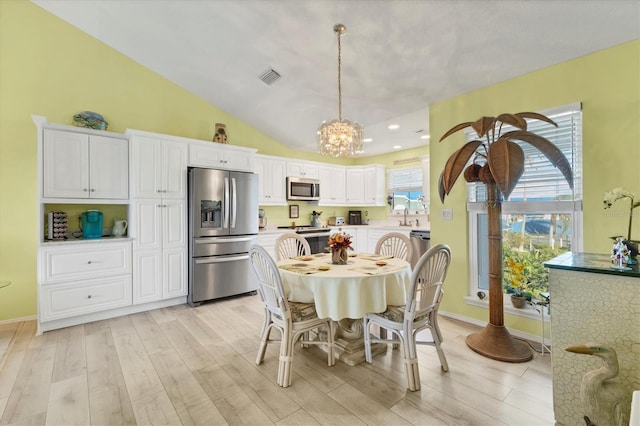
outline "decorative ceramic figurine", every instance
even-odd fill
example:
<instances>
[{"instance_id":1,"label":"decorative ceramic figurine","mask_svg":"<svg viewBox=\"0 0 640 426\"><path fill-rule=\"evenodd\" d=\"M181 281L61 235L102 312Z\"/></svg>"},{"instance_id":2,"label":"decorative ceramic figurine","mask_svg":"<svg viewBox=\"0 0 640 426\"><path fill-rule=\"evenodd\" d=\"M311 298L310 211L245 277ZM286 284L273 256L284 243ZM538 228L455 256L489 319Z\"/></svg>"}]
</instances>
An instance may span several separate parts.
<instances>
[{"instance_id":1,"label":"decorative ceramic figurine","mask_svg":"<svg viewBox=\"0 0 640 426\"><path fill-rule=\"evenodd\" d=\"M633 262L630 256L630 252L623 237L617 237L613 247L611 258L616 267L620 269L627 269L622 265L628 264L632 264Z\"/></svg>"},{"instance_id":2,"label":"decorative ceramic figurine","mask_svg":"<svg viewBox=\"0 0 640 426\"><path fill-rule=\"evenodd\" d=\"M107 130L109 124L100 114L90 111L83 111L74 115L72 125L79 127L84 127L99 130Z\"/></svg>"},{"instance_id":3,"label":"decorative ceramic figurine","mask_svg":"<svg viewBox=\"0 0 640 426\"><path fill-rule=\"evenodd\" d=\"M221 143L225 144L228 143L227 136L228 136L226 130L226 125L221 123L216 123L215 126L215 132L213 140L213 142Z\"/></svg>"},{"instance_id":4,"label":"decorative ceramic figurine","mask_svg":"<svg viewBox=\"0 0 640 426\"><path fill-rule=\"evenodd\" d=\"M580 354L592 355L602 359L603 365L596 369L586 372L583 376L580 389L581 400L585 414L584 418L586 425L608 425L612 426L629 425L631 400L631 392L620 383L614 380L619 372L618 358L615 349L596 343L588 343L583 345L578 345L565 348L568 352Z\"/></svg>"}]
</instances>

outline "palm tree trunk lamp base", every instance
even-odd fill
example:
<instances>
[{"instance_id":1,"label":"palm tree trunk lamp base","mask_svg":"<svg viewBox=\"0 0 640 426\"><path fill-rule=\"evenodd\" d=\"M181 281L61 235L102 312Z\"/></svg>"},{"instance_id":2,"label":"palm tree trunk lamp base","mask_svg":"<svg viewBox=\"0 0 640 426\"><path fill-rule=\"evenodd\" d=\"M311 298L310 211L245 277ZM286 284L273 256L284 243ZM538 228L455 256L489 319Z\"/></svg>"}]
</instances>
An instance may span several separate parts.
<instances>
[{"instance_id":1,"label":"palm tree trunk lamp base","mask_svg":"<svg viewBox=\"0 0 640 426\"><path fill-rule=\"evenodd\" d=\"M502 281L502 228L501 224L502 212L501 204L502 196L507 200L524 171L524 151L514 140L529 143L542 152L551 163L560 170L572 189L573 179L570 165L563 153L547 139L527 131L527 118L541 120L557 127L556 123L547 117L532 111L513 114L502 114L496 117L482 117L474 122L464 122L453 127L440 138L440 142L452 134L471 126L480 139L468 142L450 156L440 177L438 184L439 195L442 204L459 176L464 171L464 177L467 182L481 182L486 185L487 193L489 276L489 322L482 331L469 335L466 340L467 345L476 352L487 357L506 362L525 362L533 359L533 353L526 343L514 339L504 325ZM520 130L502 132L502 124L508 124ZM473 158L472 164L466 165Z\"/></svg>"},{"instance_id":2,"label":"palm tree trunk lamp base","mask_svg":"<svg viewBox=\"0 0 640 426\"><path fill-rule=\"evenodd\" d=\"M502 281L502 231L501 220L502 214L500 193L495 183L488 183L487 188L488 238L489 260L489 313L490 321L481 332L469 335L466 340L467 345L476 352L490 358L506 362L525 362L533 359L533 354L529 346L525 343L514 339L504 325Z\"/></svg>"}]
</instances>

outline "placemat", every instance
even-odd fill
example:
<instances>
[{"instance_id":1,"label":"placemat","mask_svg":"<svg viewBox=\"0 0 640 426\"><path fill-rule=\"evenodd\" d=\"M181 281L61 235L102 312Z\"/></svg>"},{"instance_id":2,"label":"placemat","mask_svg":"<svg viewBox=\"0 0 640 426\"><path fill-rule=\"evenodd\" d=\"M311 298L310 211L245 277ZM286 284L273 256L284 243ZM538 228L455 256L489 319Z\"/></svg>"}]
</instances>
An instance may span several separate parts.
<instances>
[{"instance_id":1,"label":"placemat","mask_svg":"<svg viewBox=\"0 0 640 426\"><path fill-rule=\"evenodd\" d=\"M395 256L387 255L373 254L361 253L363 254L358 254L358 258L375 261L392 259Z\"/></svg>"},{"instance_id":2,"label":"placemat","mask_svg":"<svg viewBox=\"0 0 640 426\"><path fill-rule=\"evenodd\" d=\"M360 266L350 269L353 271L362 273L370 275L376 275L389 273L398 271L403 269L403 266L389 265L382 266Z\"/></svg>"},{"instance_id":3,"label":"placemat","mask_svg":"<svg viewBox=\"0 0 640 426\"><path fill-rule=\"evenodd\" d=\"M295 264L282 265L278 268L285 270L296 273L305 275L312 274L319 272L317 267L309 264L301 263L297 263Z\"/></svg>"}]
</instances>

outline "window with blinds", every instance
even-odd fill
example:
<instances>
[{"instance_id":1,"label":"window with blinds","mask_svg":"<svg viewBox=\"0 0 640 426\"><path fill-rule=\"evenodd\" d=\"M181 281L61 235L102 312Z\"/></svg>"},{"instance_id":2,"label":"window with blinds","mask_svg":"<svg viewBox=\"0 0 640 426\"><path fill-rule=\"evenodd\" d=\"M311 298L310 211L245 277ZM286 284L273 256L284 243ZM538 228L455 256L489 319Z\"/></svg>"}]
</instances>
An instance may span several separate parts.
<instances>
[{"instance_id":1,"label":"window with blinds","mask_svg":"<svg viewBox=\"0 0 640 426\"><path fill-rule=\"evenodd\" d=\"M542 271L535 281L536 295L547 290L547 284L542 263L566 250L581 251L582 247L582 120L580 103L539 112L557 122L558 128L540 120L528 120L528 131L544 137L561 150L571 165L574 181L574 189L570 188L561 172L551 164L543 154L530 144L520 141L514 141L522 147L525 157L524 173L508 200L502 201L503 258L516 256L519 261L526 263L528 268ZM488 226L486 210L486 186L481 183L468 183L469 249L471 253L469 299L472 304L479 303L473 295L485 294L489 287L488 278L488 246L487 242ZM477 139L477 134L471 130L466 134L467 141ZM502 134L515 129L503 125ZM515 310L520 313L526 310Z\"/></svg>"},{"instance_id":2,"label":"window with blinds","mask_svg":"<svg viewBox=\"0 0 640 426\"><path fill-rule=\"evenodd\" d=\"M421 167L416 168L398 169L388 170L387 177L388 192L390 197L389 204L393 211L403 211L405 208L411 214L424 212L427 201L423 197L423 171Z\"/></svg>"}]
</instances>

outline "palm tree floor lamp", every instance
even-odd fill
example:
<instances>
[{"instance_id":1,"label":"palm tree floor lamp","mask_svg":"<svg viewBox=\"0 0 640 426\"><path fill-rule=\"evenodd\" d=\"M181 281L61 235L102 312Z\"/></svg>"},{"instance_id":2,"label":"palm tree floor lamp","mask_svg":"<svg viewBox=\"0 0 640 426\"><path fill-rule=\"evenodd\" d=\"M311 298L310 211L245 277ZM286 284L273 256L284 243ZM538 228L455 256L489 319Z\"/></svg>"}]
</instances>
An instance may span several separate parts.
<instances>
[{"instance_id":1,"label":"palm tree floor lamp","mask_svg":"<svg viewBox=\"0 0 640 426\"><path fill-rule=\"evenodd\" d=\"M445 196L449 194L455 182L462 172L467 182L481 182L486 185L487 193L489 267L489 323L479 332L467 336L466 343L473 351L490 358L507 362L524 362L532 359L533 353L528 345L513 338L504 324L502 280L502 228L501 224L502 210L501 201L508 198L524 172L524 152L516 140L528 143L540 151L560 171L573 189L573 178L570 164L562 152L550 141L527 130L527 119L541 120L558 127L554 121L543 115L531 112L522 112L514 114L501 114L496 117L482 117L474 122L464 122L453 127L440 138L440 142L455 132L471 126L479 138L468 142L450 156L439 178L438 187L440 199L444 203ZM505 123L518 129L502 133L502 127ZM471 165L466 164L473 158Z\"/></svg>"}]
</instances>

